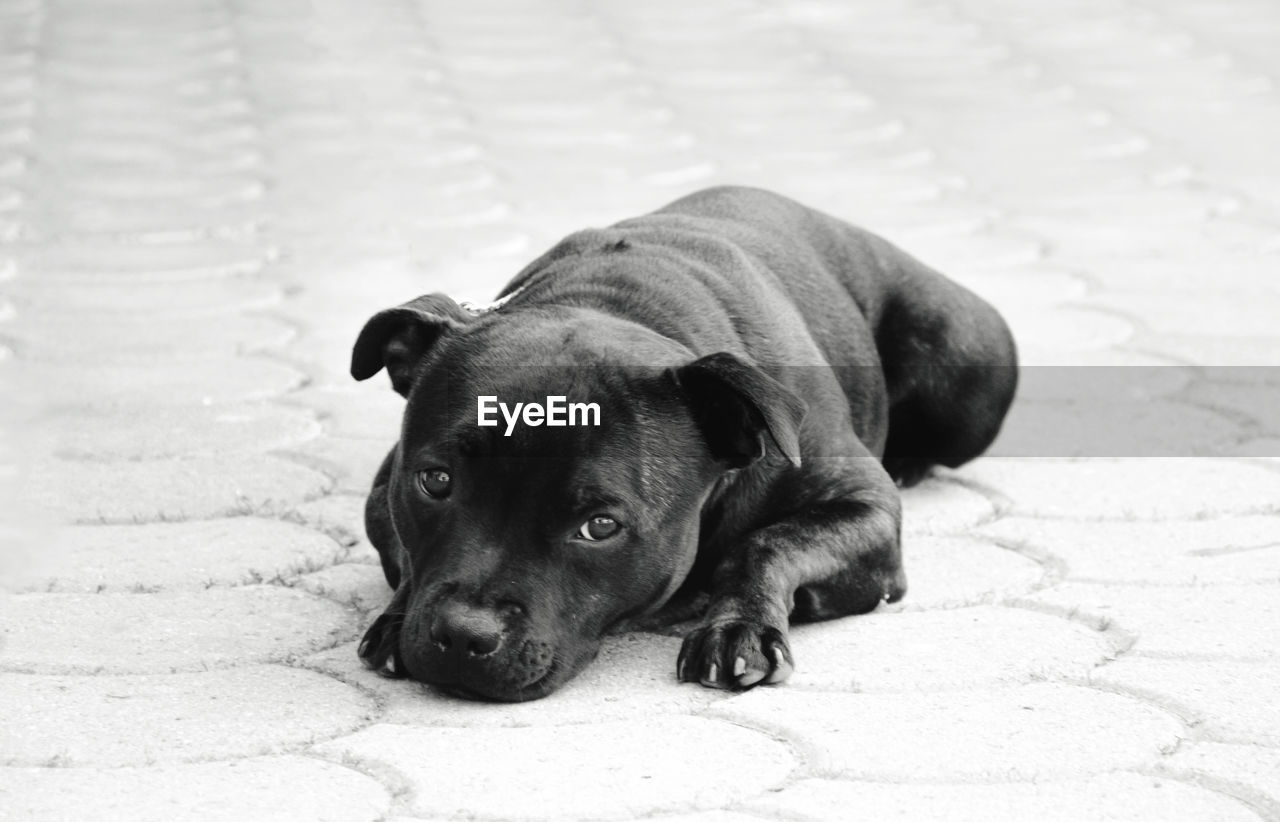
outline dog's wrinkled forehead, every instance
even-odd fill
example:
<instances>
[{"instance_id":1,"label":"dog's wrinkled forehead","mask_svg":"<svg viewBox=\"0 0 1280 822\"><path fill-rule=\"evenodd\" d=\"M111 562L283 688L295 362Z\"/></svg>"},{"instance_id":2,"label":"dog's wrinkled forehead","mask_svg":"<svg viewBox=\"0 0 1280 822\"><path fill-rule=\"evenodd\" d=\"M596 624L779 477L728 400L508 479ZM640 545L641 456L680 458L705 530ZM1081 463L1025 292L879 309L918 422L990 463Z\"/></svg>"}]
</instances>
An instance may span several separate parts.
<instances>
[{"instance_id":1,"label":"dog's wrinkled forehead","mask_svg":"<svg viewBox=\"0 0 1280 822\"><path fill-rule=\"evenodd\" d=\"M417 462L471 460L474 468L493 474L526 474L531 460L542 464L535 473L564 487L566 493L578 488L623 489L659 508L683 492L683 480L704 451L697 431L681 407L670 380L659 370L651 367L510 365L481 367L471 364L427 375L415 385L406 414L402 437L411 471Z\"/></svg>"},{"instance_id":2,"label":"dog's wrinkled forehead","mask_svg":"<svg viewBox=\"0 0 1280 822\"><path fill-rule=\"evenodd\" d=\"M636 383L647 379L645 374L628 375L621 369L602 366L577 366L508 364L488 365L447 363L431 369L416 381L406 409L406 439L415 440L439 436L442 425L457 437L468 431L473 432L464 440L477 443L493 439L528 442L527 433L551 435L534 440L556 439L555 434L576 428L579 435L592 433L589 429L623 429L636 417L643 415L647 401Z\"/></svg>"}]
</instances>

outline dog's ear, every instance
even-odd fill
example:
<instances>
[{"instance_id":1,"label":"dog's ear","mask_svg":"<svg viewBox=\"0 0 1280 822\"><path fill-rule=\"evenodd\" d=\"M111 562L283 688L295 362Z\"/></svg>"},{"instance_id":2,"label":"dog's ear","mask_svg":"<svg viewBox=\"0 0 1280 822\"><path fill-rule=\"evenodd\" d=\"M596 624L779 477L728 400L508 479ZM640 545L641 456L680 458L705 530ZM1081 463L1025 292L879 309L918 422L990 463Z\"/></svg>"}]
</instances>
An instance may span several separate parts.
<instances>
[{"instance_id":1,"label":"dog's ear","mask_svg":"<svg viewBox=\"0 0 1280 822\"><path fill-rule=\"evenodd\" d=\"M722 352L706 356L673 370L672 374L683 391L699 427L714 456L737 468L748 465L765 455L768 438L793 466L801 463L799 431L806 409L805 403L790 390L756 366L730 353Z\"/></svg>"},{"instance_id":2,"label":"dog's ear","mask_svg":"<svg viewBox=\"0 0 1280 822\"><path fill-rule=\"evenodd\" d=\"M356 380L364 380L376 375L385 365L395 392L407 397L412 381L413 368L426 351L449 329L460 327L471 318L452 298L442 294L432 294L419 297L402 305L376 313L365 325L352 348L351 373Z\"/></svg>"}]
</instances>

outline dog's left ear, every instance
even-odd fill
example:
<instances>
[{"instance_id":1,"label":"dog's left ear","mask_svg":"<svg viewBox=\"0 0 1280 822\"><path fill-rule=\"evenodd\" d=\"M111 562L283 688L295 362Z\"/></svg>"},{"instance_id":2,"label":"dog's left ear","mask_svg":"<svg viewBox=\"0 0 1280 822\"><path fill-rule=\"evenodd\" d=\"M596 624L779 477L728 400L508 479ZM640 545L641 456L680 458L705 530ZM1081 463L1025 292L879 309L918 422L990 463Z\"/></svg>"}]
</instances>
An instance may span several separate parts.
<instances>
[{"instance_id":1,"label":"dog's left ear","mask_svg":"<svg viewBox=\"0 0 1280 822\"><path fill-rule=\"evenodd\" d=\"M698 425L714 456L737 468L751 464L764 455L766 448L766 436L794 467L801 464L799 430L807 408L804 402L790 390L756 366L728 352L721 352L700 358L671 372L684 393Z\"/></svg>"},{"instance_id":2,"label":"dog's left ear","mask_svg":"<svg viewBox=\"0 0 1280 822\"><path fill-rule=\"evenodd\" d=\"M439 293L421 296L400 306L379 312L365 324L353 347L350 371L355 380L364 380L376 375L385 365L395 391L406 398L412 383L413 368L426 351L448 330L460 327L471 318L451 297Z\"/></svg>"}]
</instances>

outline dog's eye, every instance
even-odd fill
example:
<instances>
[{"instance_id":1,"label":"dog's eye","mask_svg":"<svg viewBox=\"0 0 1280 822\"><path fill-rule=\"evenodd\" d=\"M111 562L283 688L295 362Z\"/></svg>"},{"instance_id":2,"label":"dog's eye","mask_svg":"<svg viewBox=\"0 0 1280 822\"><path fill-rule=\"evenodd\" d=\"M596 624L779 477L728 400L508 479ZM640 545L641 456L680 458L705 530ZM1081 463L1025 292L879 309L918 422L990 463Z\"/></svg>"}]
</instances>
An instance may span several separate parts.
<instances>
[{"instance_id":1,"label":"dog's eye","mask_svg":"<svg viewBox=\"0 0 1280 822\"><path fill-rule=\"evenodd\" d=\"M620 524L611 517L603 516L595 516L584 522L577 532L577 536L585 540L594 542L606 539L616 534L621 528Z\"/></svg>"},{"instance_id":2,"label":"dog's eye","mask_svg":"<svg viewBox=\"0 0 1280 822\"><path fill-rule=\"evenodd\" d=\"M420 487L427 495L436 498L443 498L449 495L451 488L451 476L448 471L441 469L428 469L417 473L417 480Z\"/></svg>"}]
</instances>

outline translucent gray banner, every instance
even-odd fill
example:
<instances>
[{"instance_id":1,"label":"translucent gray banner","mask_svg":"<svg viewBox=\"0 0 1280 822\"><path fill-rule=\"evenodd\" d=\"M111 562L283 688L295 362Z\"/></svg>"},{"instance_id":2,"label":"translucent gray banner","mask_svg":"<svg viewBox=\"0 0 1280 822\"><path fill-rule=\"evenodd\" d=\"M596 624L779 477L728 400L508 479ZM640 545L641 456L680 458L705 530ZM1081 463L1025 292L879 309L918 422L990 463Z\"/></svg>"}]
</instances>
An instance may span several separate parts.
<instances>
[{"instance_id":1,"label":"translucent gray banner","mask_svg":"<svg viewBox=\"0 0 1280 822\"><path fill-rule=\"evenodd\" d=\"M962 366L937 365L911 372L889 372L889 391L911 397L925 395L929 419L970 426L981 416L983 392L1016 374L1019 388L998 436L985 453L1005 457L1280 457L1280 366ZM466 374L450 375L415 395L416 407L448 405L453 421L467 420L486 437L510 438L522 430L556 428L567 434L578 423L601 429L634 421L637 405L651 406L645 397L678 392L668 370L644 366L594 367L511 365L467 369ZM810 405L810 416L820 413L815 398L834 377L851 396L873 396L885 386L878 368L861 366L825 367L767 367L774 380L790 388ZM894 438L901 457L935 458L927 437ZM561 452L545 435L519 438L519 451L530 456L554 456ZM822 436L824 422L813 417L806 426L806 436ZM647 425L661 425L661 412L646 410ZM845 456L827 449L827 456Z\"/></svg>"},{"instance_id":2,"label":"translucent gray banner","mask_svg":"<svg viewBox=\"0 0 1280 822\"><path fill-rule=\"evenodd\" d=\"M1018 395L998 438L988 453L1001 456L1096 457L1280 456L1280 365L1187 367L1175 366L1049 366L1020 368Z\"/></svg>"}]
</instances>

